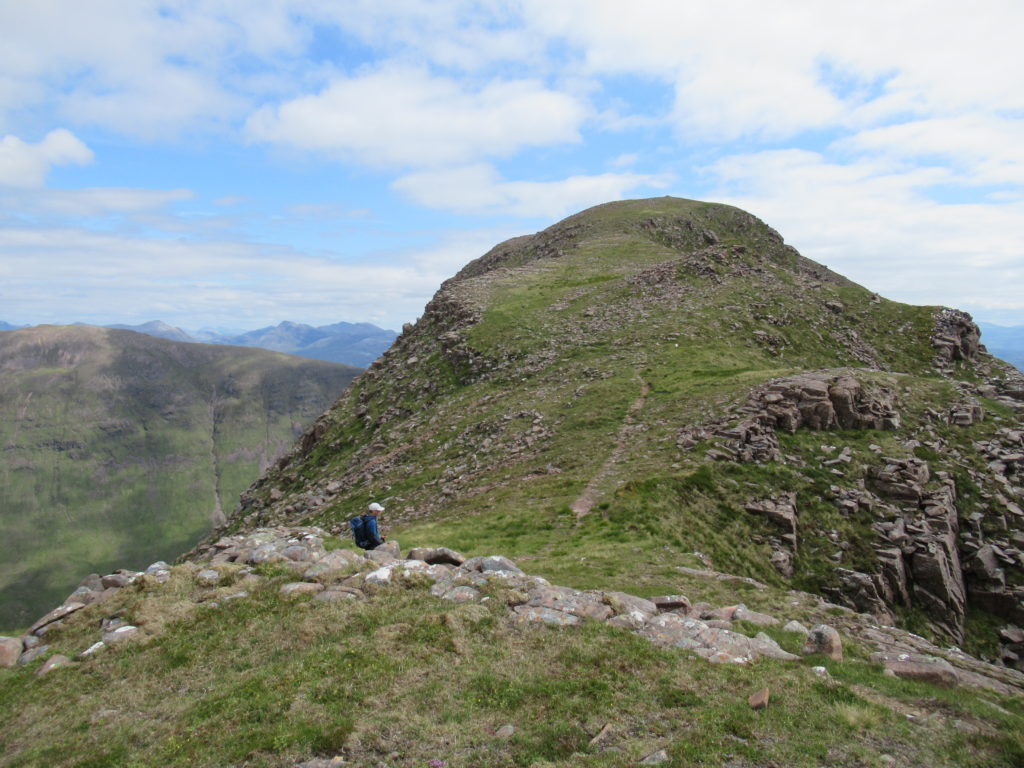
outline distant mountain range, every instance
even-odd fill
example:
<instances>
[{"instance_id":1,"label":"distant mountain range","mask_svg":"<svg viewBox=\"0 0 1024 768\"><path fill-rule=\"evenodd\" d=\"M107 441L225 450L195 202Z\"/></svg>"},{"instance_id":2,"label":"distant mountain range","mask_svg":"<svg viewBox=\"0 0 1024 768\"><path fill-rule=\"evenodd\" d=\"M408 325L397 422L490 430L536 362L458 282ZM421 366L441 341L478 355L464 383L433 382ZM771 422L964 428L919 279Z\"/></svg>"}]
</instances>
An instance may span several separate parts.
<instances>
[{"instance_id":1,"label":"distant mountain range","mask_svg":"<svg viewBox=\"0 0 1024 768\"><path fill-rule=\"evenodd\" d=\"M370 323L352 323L342 322L317 327L288 321L255 330L232 334L209 330L187 331L157 320L138 325L119 324L102 327L133 331L159 338L182 342L240 346L265 349L303 357L365 368L379 357L391 345L398 334L394 331L380 328ZM0 332L28 327L0 321Z\"/></svg>"}]
</instances>

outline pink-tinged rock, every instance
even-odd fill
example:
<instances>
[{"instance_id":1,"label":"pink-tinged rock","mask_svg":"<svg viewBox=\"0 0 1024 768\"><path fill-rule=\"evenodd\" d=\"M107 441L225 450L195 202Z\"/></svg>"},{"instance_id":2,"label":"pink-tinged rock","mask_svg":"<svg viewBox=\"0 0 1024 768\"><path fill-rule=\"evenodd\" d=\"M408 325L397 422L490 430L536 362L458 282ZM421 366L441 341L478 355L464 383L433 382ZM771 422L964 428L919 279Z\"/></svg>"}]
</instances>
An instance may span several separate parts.
<instances>
[{"instance_id":1,"label":"pink-tinged rock","mask_svg":"<svg viewBox=\"0 0 1024 768\"><path fill-rule=\"evenodd\" d=\"M35 633L38 629L46 625L64 618L68 615L85 607L85 604L81 602L70 602L51 611L39 619L27 630L31 634Z\"/></svg>"},{"instance_id":2,"label":"pink-tinged rock","mask_svg":"<svg viewBox=\"0 0 1024 768\"><path fill-rule=\"evenodd\" d=\"M284 597L296 597L302 595L314 595L324 590L324 585L318 583L302 582L291 582L280 587L280 594Z\"/></svg>"},{"instance_id":3,"label":"pink-tinged rock","mask_svg":"<svg viewBox=\"0 0 1024 768\"><path fill-rule=\"evenodd\" d=\"M767 687L756 692L748 697L748 703L751 708L755 710L760 710L766 708L769 702L770 692Z\"/></svg>"},{"instance_id":4,"label":"pink-tinged rock","mask_svg":"<svg viewBox=\"0 0 1024 768\"><path fill-rule=\"evenodd\" d=\"M736 609L733 615L733 620L741 620L749 622L759 626L777 626L782 623L776 618L767 614L757 612L746 608L746 606L741 604Z\"/></svg>"},{"instance_id":5,"label":"pink-tinged rock","mask_svg":"<svg viewBox=\"0 0 1024 768\"><path fill-rule=\"evenodd\" d=\"M610 626L621 628L634 632L640 632L651 618L651 615L636 611L617 615L607 620L606 623Z\"/></svg>"},{"instance_id":6,"label":"pink-tinged rock","mask_svg":"<svg viewBox=\"0 0 1024 768\"><path fill-rule=\"evenodd\" d=\"M47 675L53 670L59 667L71 666L73 663L68 657L61 654L56 654L49 659L37 670L36 675L40 677Z\"/></svg>"},{"instance_id":7,"label":"pink-tinged rock","mask_svg":"<svg viewBox=\"0 0 1024 768\"><path fill-rule=\"evenodd\" d=\"M814 627L810 630L802 650L803 655L822 654L835 661L843 661L842 641L840 635L833 627L822 624Z\"/></svg>"},{"instance_id":8,"label":"pink-tinged rock","mask_svg":"<svg viewBox=\"0 0 1024 768\"><path fill-rule=\"evenodd\" d=\"M116 573L103 576L101 581L102 585L105 589L114 588L122 588L132 583L132 578L120 573Z\"/></svg>"},{"instance_id":9,"label":"pink-tinged rock","mask_svg":"<svg viewBox=\"0 0 1024 768\"><path fill-rule=\"evenodd\" d=\"M715 620L732 621L735 614L739 607L738 605L734 605L706 611L702 614L701 618L705 620Z\"/></svg>"},{"instance_id":10,"label":"pink-tinged rock","mask_svg":"<svg viewBox=\"0 0 1024 768\"><path fill-rule=\"evenodd\" d=\"M656 596L649 599L653 602L659 611L663 612L674 611L689 611L691 607L690 601L686 596L680 595L667 595L663 596Z\"/></svg>"},{"instance_id":11,"label":"pink-tinged rock","mask_svg":"<svg viewBox=\"0 0 1024 768\"><path fill-rule=\"evenodd\" d=\"M658 607L653 601L635 596L626 593L614 591L616 592L605 592L606 600L617 613L630 613L636 611L645 614L652 615L658 613Z\"/></svg>"},{"instance_id":12,"label":"pink-tinged rock","mask_svg":"<svg viewBox=\"0 0 1024 768\"><path fill-rule=\"evenodd\" d=\"M7 668L14 667L17 663L23 651L23 644L20 638L10 637L0 637L0 668Z\"/></svg>"},{"instance_id":13,"label":"pink-tinged rock","mask_svg":"<svg viewBox=\"0 0 1024 768\"><path fill-rule=\"evenodd\" d=\"M919 680L945 686L955 686L959 681L957 670L948 662L940 658L919 654L908 654L882 653L872 653L870 659L875 662L882 663L888 671L901 678Z\"/></svg>"}]
</instances>

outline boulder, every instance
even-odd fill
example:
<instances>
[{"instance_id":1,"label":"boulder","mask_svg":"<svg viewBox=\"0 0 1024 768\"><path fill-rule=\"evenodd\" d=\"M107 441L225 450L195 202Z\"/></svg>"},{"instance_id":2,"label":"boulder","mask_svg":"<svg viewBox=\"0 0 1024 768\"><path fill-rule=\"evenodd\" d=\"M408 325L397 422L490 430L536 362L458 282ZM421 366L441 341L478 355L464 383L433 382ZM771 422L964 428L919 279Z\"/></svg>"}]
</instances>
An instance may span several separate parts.
<instances>
[{"instance_id":1,"label":"boulder","mask_svg":"<svg viewBox=\"0 0 1024 768\"><path fill-rule=\"evenodd\" d=\"M902 678L919 680L945 686L955 686L959 680L956 669L946 660L936 657L922 654L894 653L877 652L871 654L870 659L874 662L883 664L885 668L896 676Z\"/></svg>"},{"instance_id":2,"label":"boulder","mask_svg":"<svg viewBox=\"0 0 1024 768\"><path fill-rule=\"evenodd\" d=\"M604 597L607 604L613 608L617 614L623 614L627 613L638 612L642 614L651 615L658 613L658 607L653 601L631 595L621 592L614 591L604 593Z\"/></svg>"},{"instance_id":3,"label":"boulder","mask_svg":"<svg viewBox=\"0 0 1024 768\"><path fill-rule=\"evenodd\" d=\"M23 644L20 638L4 636L0 638L0 668L7 668L14 667L17 663L23 651Z\"/></svg>"},{"instance_id":4,"label":"boulder","mask_svg":"<svg viewBox=\"0 0 1024 768\"><path fill-rule=\"evenodd\" d=\"M489 556L485 557L475 557L465 561L460 567L463 571L478 572L482 573L491 572L507 572L514 573L518 575L525 575L523 571L516 566L511 560L502 556Z\"/></svg>"},{"instance_id":5,"label":"boulder","mask_svg":"<svg viewBox=\"0 0 1024 768\"><path fill-rule=\"evenodd\" d=\"M104 588L122 588L127 586L132 583L133 579L131 576L123 573L115 573L113 574L109 574L102 577L101 583Z\"/></svg>"},{"instance_id":6,"label":"boulder","mask_svg":"<svg viewBox=\"0 0 1024 768\"><path fill-rule=\"evenodd\" d=\"M445 547L438 547L434 548L414 548L408 552L407 559L414 560L420 560L432 564L447 564L455 566L461 566L466 562L466 558L459 553Z\"/></svg>"},{"instance_id":7,"label":"boulder","mask_svg":"<svg viewBox=\"0 0 1024 768\"><path fill-rule=\"evenodd\" d=\"M835 661L843 661L842 641L840 635L833 627L823 624L818 624L810 630L802 650L803 655L824 655Z\"/></svg>"},{"instance_id":8,"label":"boulder","mask_svg":"<svg viewBox=\"0 0 1024 768\"><path fill-rule=\"evenodd\" d=\"M305 582L292 582L283 585L280 589L280 594L284 597L290 598L305 595L314 595L324 590L324 585L319 583Z\"/></svg>"},{"instance_id":9,"label":"boulder","mask_svg":"<svg viewBox=\"0 0 1024 768\"><path fill-rule=\"evenodd\" d=\"M656 606L657 610L662 612L675 611L689 611L691 606L689 599L683 595L667 595L663 596L657 596L649 598L652 603Z\"/></svg>"}]
</instances>

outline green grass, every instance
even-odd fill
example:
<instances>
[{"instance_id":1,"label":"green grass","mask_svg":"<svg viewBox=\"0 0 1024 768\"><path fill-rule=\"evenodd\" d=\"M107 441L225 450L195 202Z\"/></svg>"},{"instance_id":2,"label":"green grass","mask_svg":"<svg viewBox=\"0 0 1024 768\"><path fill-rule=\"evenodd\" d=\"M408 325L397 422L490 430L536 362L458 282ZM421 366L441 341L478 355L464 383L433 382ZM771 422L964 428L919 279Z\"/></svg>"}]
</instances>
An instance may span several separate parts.
<instances>
[{"instance_id":1,"label":"green grass","mask_svg":"<svg viewBox=\"0 0 1024 768\"><path fill-rule=\"evenodd\" d=\"M165 621L148 642L112 650L39 679L34 667L0 671L0 731L5 741L0 766L72 766L112 764L127 766L287 766L312 757L342 754L351 765L424 766L433 759L451 766L628 766L657 749L667 749L673 766L718 765L737 760L766 765L882 765L881 754L891 754L908 766L1011 766L1023 754L1024 709L1019 701L886 678L878 667L858 661L826 662L837 684L823 684L809 669L821 659L789 664L764 662L746 669L710 665L683 652L660 649L629 633L590 622L579 628L511 627L498 591L488 606L455 606L428 596L423 587L391 588L362 603L291 602L278 598L276 580L254 589L251 599L230 601L215 609L191 603L188 574L179 568L171 584L153 591L126 591L116 609L147 627ZM98 606L81 611L53 639L56 650L81 651L94 635ZM771 689L768 709L752 712L745 697L762 687ZM947 726L955 720L983 728L985 737ZM902 709L928 712L935 720L911 723ZM517 729L509 740L493 735L505 723ZM594 747L589 742L608 724L607 740ZM797 640L771 629L789 647Z\"/></svg>"}]
</instances>

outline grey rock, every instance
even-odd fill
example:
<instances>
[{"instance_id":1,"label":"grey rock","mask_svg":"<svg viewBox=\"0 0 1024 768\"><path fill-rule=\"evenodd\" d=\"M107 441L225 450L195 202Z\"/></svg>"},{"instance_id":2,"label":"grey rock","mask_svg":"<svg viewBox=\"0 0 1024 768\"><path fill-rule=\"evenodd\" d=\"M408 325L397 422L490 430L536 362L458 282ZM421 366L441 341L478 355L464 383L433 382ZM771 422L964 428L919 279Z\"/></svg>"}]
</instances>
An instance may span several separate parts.
<instances>
[{"instance_id":1,"label":"grey rock","mask_svg":"<svg viewBox=\"0 0 1024 768\"><path fill-rule=\"evenodd\" d=\"M669 761L669 756L666 750L660 750L650 754L641 759L639 763L641 765L653 765L665 763Z\"/></svg>"},{"instance_id":2,"label":"grey rock","mask_svg":"<svg viewBox=\"0 0 1024 768\"><path fill-rule=\"evenodd\" d=\"M41 644L25 651L18 659L18 664L22 666L26 665L46 654L49 650L50 646L47 644Z\"/></svg>"},{"instance_id":3,"label":"grey rock","mask_svg":"<svg viewBox=\"0 0 1024 768\"><path fill-rule=\"evenodd\" d=\"M810 630L797 620L792 620L783 626L783 630L789 632L798 633L805 636L809 635Z\"/></svg>"},{"instance_id":4,"label":"grey rock","mask_svg":"<svg viewBox=\"0 0 1024 768\"><path fill-rule=\"evenodd\" d=\"M443 599L458 603L478 601L481 595L480 591L473 587L467 586L455 586L444 592Z\"/></svg>"},{"instance_id":5,"label":"grey rock","mask_svg":"<svg viewBox=\"0 0 1024 768\"><path fill-rule=\"evenodd\" d=\"M475 557L465 561L460 567L464 571L473 571L482 573L491 572L510 572L519 575L525 575L523 571L516 566L511 560L502 556L487 556L485 557Z\"/></svg>"},{"instance_id":6,"label":"grey rock","mask_svg":"<svg viewBox=\"0 0 1024 768\"><path fill-rule=\"evenodd\" d=\"M107 632L103 635L103 642L108 646L113 646L127 642L140 636L140 631L138 627L131 625L123 625L111 631Z\"/></svg>"},{"instance_id":7,"label":"grey rock","mask_svg":"<svg viewBox=\"0 0 1024 768\"><path fill-rule=\"evenodd\" d=\"M221 581L221 576L218 571L211 569L205 569L198 572L194 577L197 584L204 587L209 587L216 586Z\"/></svg>"},{"instance_id":8,"label":"grey rock","mask_svg":"<svg viewBox=\"0 0 1024 768\"><path fill-rule=\"evenodd\" d=\"M575 615L548 608L522 605L513 608L513 622L522 624L534 622L540 622L555 626L572 626L580 624L582 620Z\"/></svg>"},{"instance_id":9,"label":"grey rock","mask_svg":"<svg viewBox=\"0 0 1024 768\"><path fill-rule=\"evenodd\" d=\"M318 583L304 582L292 582L283 585L280 589L280 594L284 597L295 597L303 595L314 595L324 590L324 585Z\"/></svg>"}]
</instances>

